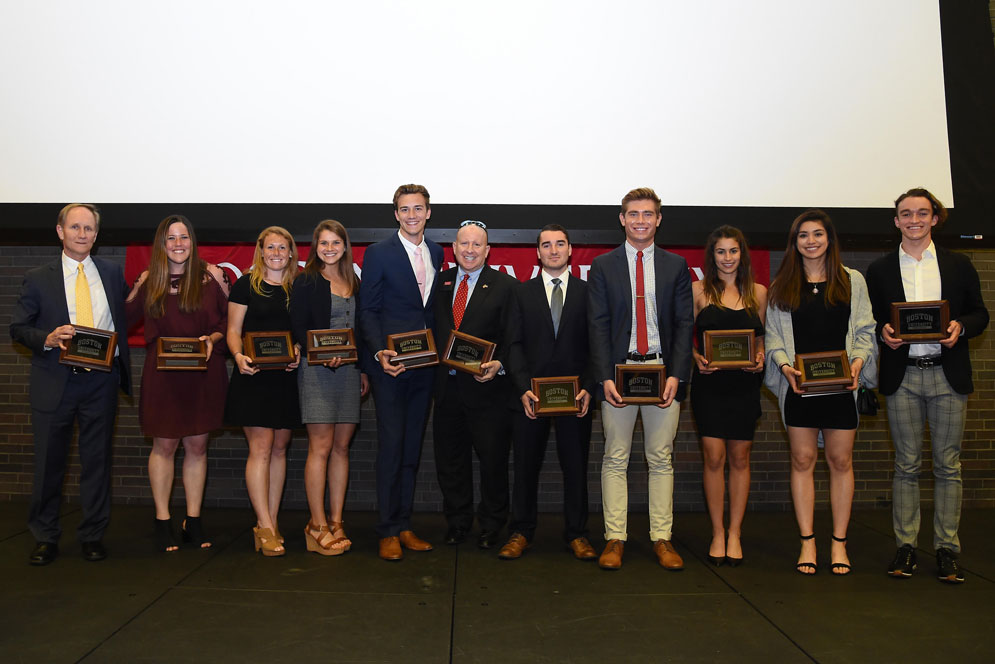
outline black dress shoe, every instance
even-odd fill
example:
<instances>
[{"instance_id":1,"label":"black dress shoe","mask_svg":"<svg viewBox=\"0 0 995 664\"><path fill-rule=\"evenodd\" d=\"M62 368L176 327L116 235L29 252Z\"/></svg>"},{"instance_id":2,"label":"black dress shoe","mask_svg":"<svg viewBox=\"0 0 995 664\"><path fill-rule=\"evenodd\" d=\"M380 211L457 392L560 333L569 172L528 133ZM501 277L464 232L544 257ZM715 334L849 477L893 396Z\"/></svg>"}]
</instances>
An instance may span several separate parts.
<instances>
[{"instance_id":1,"label":"black dress shoe","mask_svg":"<svg viewBox=\"0 0 995 664\"><path fill-rule=\"evenodd\" d=\"M481 531L481 532L478 538L477 546L482 549L492 549L498 545L498 533L494 531L486 531Z\"/></svg>"},{"instance_id":2,"label":"black dress shoe","mask_svg":"<svg viewBox=\"0 0 995 664\"><path fill-rule=\"evenodd\" d=\"M107 553L101 541L84 542L81 543L82 557L88 561L95 562L103 560L107 557Z\"/></svg>"},{"instance_id":3,"label":"black dress shoe","mask_svg":"<svg viewBox=\"0 0 995 664\"><path fill-rule=\"evenodd\" d=\"M56 543L46 542L37 542L36 545L29 558L29 563L34 566L44 566L54 561L58 554L58 547Z\"/></svg>"},{"instance_id":4,"label":"black dress shoe","mask_svg":"<svg viewBox=\"0 0 995 664\"><path fill-rule=\"evenodd\" d=\"M445 535L444 542L448 545L457 545L462 543L465 541L468 531L465 527L453 526L448 529Z\"/></svg>"}]
</instances>

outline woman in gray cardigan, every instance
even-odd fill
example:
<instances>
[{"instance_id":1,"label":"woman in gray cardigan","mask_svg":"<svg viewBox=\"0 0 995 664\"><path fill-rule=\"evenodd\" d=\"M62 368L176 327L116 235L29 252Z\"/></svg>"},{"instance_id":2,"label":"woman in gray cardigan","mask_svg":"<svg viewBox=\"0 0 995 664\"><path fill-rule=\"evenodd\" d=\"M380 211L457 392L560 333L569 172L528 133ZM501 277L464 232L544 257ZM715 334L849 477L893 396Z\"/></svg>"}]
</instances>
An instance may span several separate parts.
<instances>
[{"instance_id":1,"label":"woman in gray cardigan","mask_svg":"<svg viewBox=\"0 0 995 664\"><path fill-rule=\"evenodd\" d=\"M830 567L833 574L844 575L851 571L845 545L854 489L852 454L857 424L855 397L860 380L871 385L876 378L874 322L864 277L841 264L837 234L828 215L820 210L808 210L793 221L785 256L770 289L766 321L767 362L764 384L777 396L791 449L791 491L802 543L796 571L813 575L817 570L813 525L815 492L813 474L820 436L824 441L830 477L830 498L833 520ZM797 385L801 373L794 368L796 353L846 350L853 380L844 393L805 397Z\"/></svg>"}]
</instances>

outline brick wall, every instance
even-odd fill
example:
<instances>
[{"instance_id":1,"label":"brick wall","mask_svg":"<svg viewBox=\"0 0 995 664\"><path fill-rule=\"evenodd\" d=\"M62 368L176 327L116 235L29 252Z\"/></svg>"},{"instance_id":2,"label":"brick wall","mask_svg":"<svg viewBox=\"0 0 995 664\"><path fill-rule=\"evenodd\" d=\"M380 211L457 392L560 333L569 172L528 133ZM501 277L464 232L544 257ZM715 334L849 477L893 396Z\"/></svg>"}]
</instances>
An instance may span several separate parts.
<instances>
[{"instance_id":1,"label":"brick wall","mask_svg":"<svg viewBox=\"0 0 995 664\"><path fill-rule=\"evenodd\" d=\"M23 500L30 495L32 479L32 449L27 388L29 353L12 343L6 333L23 274L31 267L56 259L59 247L0 247L0 477L0 500ZM995 351L992 332L970 342L977 389L970 399L963 455L965 505L980 507L995 507ZM773 396L763 391L763 417L755 440L752 461L751 510L791 510L787 443ZM151 504L146 467L150 441L143 436L138 424L137 393L120 399L114 447L113 498L116 503ZM856 487L855 502L859 508L890 504L892 455L885 411L862 419L854 454ZM210 442L207 506L249 506L244 486L245 440L238 430L217 431ZM371 400L363 405L361 425L352 445L350 485L346 503L349 509L375 509L375 413ZM701 486L701 454L689 406L682 413L675 448L675 502L678 510L704 510ZM420 467L416 502L418 510L440 511L441 499L435 478L430 421ZM307 447L303 430L296 433L289 454L285 506L304 508L303 469ZM540 486L540 503L543 510L559 510L561 486L553 448L550 444ZM646 475L639 428L631 462L630 503L636 508L646 506ZM603 446L600 418L596 413L589 472L591 506L600 507L600 465ZM991 309L995 290L995 250L968 251L981 276L986 301ZM878 254L874 252L851 252L844 255L845 263L863 271ZM822 461L816 471L817 501L828 501L828 474ZM78 464L73 463L64 490L71 501L78 493ZM929 454L924 455L923 497L928 504L932 495ZM123 247L101 247L98 255L124 264ZM134 375L139 378L145 351L136 348L132 358ZM178 482L173 499L180 503L183 493ZM773 253L772 270L780 263L780 253Z\"/></svg>"}]
</instances>

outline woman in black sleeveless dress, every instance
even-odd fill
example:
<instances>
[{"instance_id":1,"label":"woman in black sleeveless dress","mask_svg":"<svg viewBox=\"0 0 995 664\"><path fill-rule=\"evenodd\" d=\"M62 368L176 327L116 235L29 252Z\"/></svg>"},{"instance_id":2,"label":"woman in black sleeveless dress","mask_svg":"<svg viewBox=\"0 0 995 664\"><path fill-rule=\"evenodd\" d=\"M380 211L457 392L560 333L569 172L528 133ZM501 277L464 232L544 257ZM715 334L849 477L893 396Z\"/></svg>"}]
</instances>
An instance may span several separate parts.
<instances>
[{"instance_id":1,"label":"woman in black sleeveless dress","mask_svg":"<svg viewBox=\"0 0 995 664\"><path fill-rule=\"evenodd\" d=\"M742 562L741 531L750 484L749 456L757 421L760 416L760 374L764 366L764 316L766 309L767 288L754 282L748 247L742 232L731 226L722 226L712 232L705 245L704 277L693 285L697 348L693 351L695 361L691 389L691 405L701 438L704 459L703 484L712 525L712 539L707 557L715 565L726 563L735 566ZM753 329L755 336L754 365L743 369L712 369L705 358L703 338L705 330L734 330ZM729 461L729 525L727 536L723 519L725 486L724 469L727 456Z\"/></svg>"},{"instance_id":2,"label":"woman in black sleeveless dress","mask_svg":"<svg viewBox=\"0 0 995 664\"><path fill-rule=\"evenodd\" d=\"M809 210L795 219L790 230L788 246L776 278L771 284L767 315L767 346L769 362L764 382L778 398L791 449L791 491L802 544L796 568L801 574L815 574L817 567L813 527L815 494L813 473L821 436L829 469L833 526L830 569L834 575L846 575L851 569L845 545L854 489L852 454L858 420L854 397L863 371L865 380L876 380L875 324L863 275L841 264L838 239L829 216L821 210ZM846 350L853 380L841 393L804 397L796 382L802 374L794 368L796 353Z\"/></svg>"}]
</instances>

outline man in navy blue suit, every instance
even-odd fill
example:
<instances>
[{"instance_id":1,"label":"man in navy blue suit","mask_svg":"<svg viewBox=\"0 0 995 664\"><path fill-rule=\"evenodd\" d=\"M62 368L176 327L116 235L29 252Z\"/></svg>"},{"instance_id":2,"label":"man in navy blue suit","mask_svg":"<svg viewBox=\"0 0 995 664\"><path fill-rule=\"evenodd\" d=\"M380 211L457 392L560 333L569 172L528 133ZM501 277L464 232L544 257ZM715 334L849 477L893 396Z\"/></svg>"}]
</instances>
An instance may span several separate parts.
<instances>
[{"instance_id":1,"label":"man in navy blue suit","mask_svg":"<svg viewBox=\"0 0 995 664\"><path fill-rule=\"evenodd\" d=\"M415 535L410 522L413 503L415 481L435 373L432 368L409 368L389 362L397 353L387 348L387 335L432 328L436 276L442 266L443 252L440 246L424 237L425 227L431 215L429 191L422 185L406 184L396 190L393 200L399 230L397 234L370 246L364 254L359 311L359 327L367 348L375 350L375 358L383 371L372 371L370 376L377 415L378 450L376 475L377 479L379 554L383 560L396 561L403 558L402 547L416 551L429 551L433 546Z\"/></svg>"},{"instance_id":2,"label":"man in navy blue suit","mask_svg":"<svg viewBox=\"0 0 995 664\"><path fill-rule=\"evenodd\" d=\"M30 398L35 470L28 525L37 542L29 560L32 565L47 565L57 557L61 527L59 520L62 489L74 424L79 428L81 522L76 530L85 560L98 561L107 557L102 539L110 517L110 486L111 442L117 406L117 387L130 394L130 368L124 304L127 288L120 265L89 256L99 229L100 213L95 206L88 204L69 204L60 211L56 230L64 248L58 260L27 272L10 323L11 338L31 350ZM118 332L115 359L109 372L71 367L59 362L60 351L75 334L74 324Z\"/></svg>"},{"instance_id":3,"label":"man in navy blue suit","mask_svg":"<svg viewBox=\"0 0 995 664\"><path fill-rule=\"evenodd\" d=\"M684 562L671 543L673 520L673 441L678 426L680 403L683 399L691 368L693 319L691 282L686 260L654 245L655 233L661 221L661 201L651 188L639 188L626 193L619 218L626 240L619 248L593 259L588 284L591 356L596 380L601 386L601 407L605 444L602 472L602 492L606 547L598 562L603 569L620 569L627 532L627 471L636 417L642 416L645 454L649 471L648 492L651 539L659 562L667 570L682 570ZM666 364L666 378L662 403L655 405L624 405L615 382L615 365L620 364Z\"/></svg>"}]
</instances>

